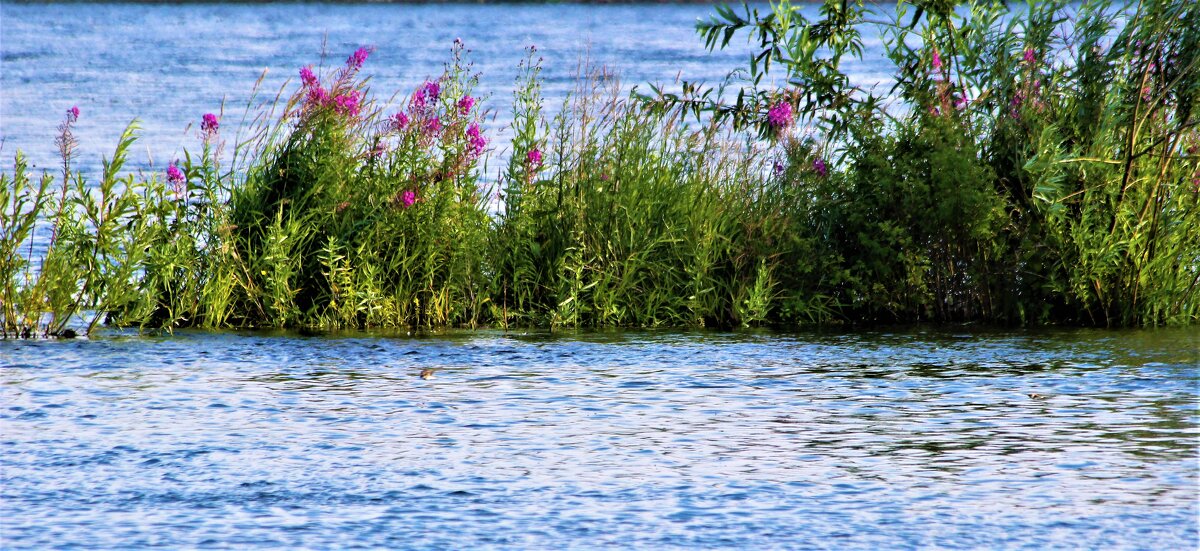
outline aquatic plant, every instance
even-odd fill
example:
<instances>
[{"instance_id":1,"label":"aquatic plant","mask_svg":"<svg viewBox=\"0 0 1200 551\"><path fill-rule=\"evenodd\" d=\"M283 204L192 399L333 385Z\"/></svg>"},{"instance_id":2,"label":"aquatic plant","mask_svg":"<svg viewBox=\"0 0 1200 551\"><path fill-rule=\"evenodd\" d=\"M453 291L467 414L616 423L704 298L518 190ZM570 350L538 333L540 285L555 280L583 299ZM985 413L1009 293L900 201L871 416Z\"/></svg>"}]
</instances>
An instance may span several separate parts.
<instances>
[{"instance_id":1,"label":"aquatic plant","mask_svg":"<svg viewBox=\"0 0 1200 551\"><path fill-rule=\"evenodd\" d=\"M200 116L200 150L147 173L121 174L137 125L130 125L95 184L74 169L76 107L67 110L59 131L62 174L32 177L21 154L0 178L0 325L3 336L68 336L107 324L169 330L177 327L596 326L732 326L940 321L1118 326L1196 323L1200 282L1200 119L1196 99L1200 81L1200 10L1189 4L1153 0L1134 5L1039 3L1017 12L989 2L902 5L890 22L857 2L827 1L813 22L785 1L765 13L722 7L698 28L711 49L747 30L760 46L734 99L685 81L678 92L627 96L613 72L583 62L573 91L549 120L541 94L541 58L532 46L518 68L506 163L494 185L480 180L490 156L486 103L460 40L442 74L416 85L397 105L378 105L362 74L372 49L363 47L323 74L306 65L279 100L247 108L251 131L223 158L222 112ZM897 72L886 99L852 85L841 69L844 60L861 55L862 26L882 24L886 53ZM782 70L781 86L762 84Z\"/></svg>"},{"instance_id":2,"label":"aquatic plant","mask_svg":"<svg viewBox=\"0 0 1200 551\"><path fill-rule=\"evenodd\" d=\"M803 91L795 104L797 116L813 135L779 142L789 166L777 172L798 186L805 235L817 240L816 281L795 282L802 289L831 297L840 316L850 320L985 320L1014 323L1079 323L1109 326L1194 322L1199 315L1195 291L1200 285L1197 197L1185 185L1196 171L1198 157L1186 147L1196 141L1200 61L1186 53L1200 42L1200 11L1195 4L1155 0L1122 7L1106 2L1037 2L1015 12L996 2L901 3L893 20L857 2L825 1L813 22L787 1L772 4L767 14L744 5L741 14L726 6L697 26L710 49L724 48L737 33L747 31L758 48L735 102L726 103L716 91L685 82L680 94L656 93L643 99L657 105L773 136L783 121L778 89L760 84L770 71L782 72L788 89ZM900 110L886 111L882 97L851 85L840 67L846 58L862 56L861 27L881 25L887 54L897 70L892 94L903 100ZM838 187L807 178L800 165L831 177ZM812 150L825 151L818 166Z\"/></svg>"}]
</instances>

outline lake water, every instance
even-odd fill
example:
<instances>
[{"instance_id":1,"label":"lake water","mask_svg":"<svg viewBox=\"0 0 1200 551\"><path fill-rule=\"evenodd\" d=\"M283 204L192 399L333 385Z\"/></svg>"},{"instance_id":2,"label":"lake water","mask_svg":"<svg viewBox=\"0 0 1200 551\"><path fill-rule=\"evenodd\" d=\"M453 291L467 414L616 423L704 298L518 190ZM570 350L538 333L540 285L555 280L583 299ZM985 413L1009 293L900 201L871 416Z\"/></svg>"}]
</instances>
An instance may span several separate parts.
<instances>
[{"instance_id":1,"label":"lake water","mask_svg":"<svg viewBox=\"0 0 1200 551\"><path fill-rule=\"evenodd\" d=\"M847 333L632 332L544 334L453 332L417 337L373 333L307 337L290 334L185 332L171 337L141 337L114 332L72 341L0 341L0 548L543 548L1050 547L1195 549L1199 544L1200 330L1119 332L1052 330L1032 332L925 330ZM20 148L40 167L56 169L55 129L68 107L79 105L80 168L93 173L131 118L144 127L131 166L159 168L199 143L189 126L227 100L222 132L233 133L255 80L268 68L265 89L276 90L302 66L318 62L324 43L333 66L361 44L377 47L364 69L384 99L439 74L455 37L465 40L497 116L489 130L499 151L516 66L531 43L544 55L547 103L552 109L574 85L576 61L584 53L618 71L629 86L685 78L716 83L746 60L744 46L710 56L691 28L710 6L195 4L0 4L0 154L8 160ZM888 77L877 39L868 38L866 61L847 67L855 81L866 85Z\"/></svg>"},{"instance_id":2,"label":"lake water","mask_svg":"<svg viewBox=\"0 0 1200 551\"><path fill-rule=\"evenodd\" d=\"M264 87L272 96L287 79L297 80L298 67L319 63L323 48L329 52L326 65L339 66L356 47L369 44L377 49L363 69L372 78L374 95L385 101L398 91L408 94L426 78L439 76L455 38L463 39L481 76L480 88L498 117L487 129L499 156L510 139L500 131L507 124L516 69L526 46L535 45L544 59L545 94L548 109L555 111L575 82L577 62L586 52L595 63L610 66L628 87L683 79L719 84L729 72L745 65L751 50L745 42L736 39L729 50L709 55L693 28L698 19L712 15L711 5L516 5L250 4L108 4L104 3L16 4L0 1L0 156L7 172L17 148L25 152L35 166L57 170L59 160L54 140L66 109L76 104L82 112L75 133L81 144L78 166L94 176L103 156L110 156L122 129L135 117L141 122L143 136L133 150L130 167L163 167L185 149L199 150L197 130L202 113L219 111L224 100L223 135L233 136L257 78L268 69ZM865 61L849 63L846 70L856 82L868 84L890 76L877 37L868 37ZM816 7L805 7L815 17Z\"/></svg>"},{"instance_id":3,"label":"lake water","mask_svg":"<svg viewBox=\"0 0 1200 551\"><path fill-rule=\"evenodd\" d=\"M737 548L1194 548L1198 547L1198 330L997 332L917 329L891 332L802 333L629 332L546 334L455 332L418 337L359 334L307 337L287 334L187 333L158 338L109 334L90 341L0 341L0 544L4 549L195 547L272 548Z\"/></svg>"}]
</instances>

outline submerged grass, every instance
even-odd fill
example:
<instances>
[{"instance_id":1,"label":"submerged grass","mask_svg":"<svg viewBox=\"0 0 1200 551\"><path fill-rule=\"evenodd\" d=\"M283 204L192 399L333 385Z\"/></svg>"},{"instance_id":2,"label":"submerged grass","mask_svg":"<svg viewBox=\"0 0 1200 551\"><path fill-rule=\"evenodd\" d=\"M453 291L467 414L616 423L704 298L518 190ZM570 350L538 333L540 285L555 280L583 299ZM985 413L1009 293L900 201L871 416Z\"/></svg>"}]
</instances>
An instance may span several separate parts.
<instances>
[{"instance_id":1,"label":"submerged grass","mask_svg":"<svg viewBox=\"0 0 1200 551\"><path fill-rule=\"evenodd\" d=\"M973 3L963 12L932 9L886 27L886 50L897 68L898 111L838 78L838 59L854 54L858 27L870 14L859 5L831 2L821 11L827 21L808 22L784 2L766 16L723 9L701 29L712 47L744 27L759 33L766 57L787 71L788 87L760 89L758 78L730 105L684 84L684 95L625 96L615 75L584 63L575 90L549 120L540 93L540 62L534 49L520 66L513 106L512 149L496 183L482 181L489 148L480 124L488 112L473 92L477 80L458 41L442 77L420 84L393 113L376 104L360 72L371 51L362 48L326 75L302 67L298 85L256 110L224 167L219 115L207 114L201 125L202 152L172 163L162 176L121 173L137 127L127 129L96 184L72 170L74 109L60 128L63 174L32 175L18 153L11 173L0 173L0 330L6 337L67 336L108 324L167 330L178 327L605 326L734 326L913 321L979 321L1016 324L1063 323L1116 326L1196 323L1200 266L1200 165L1197 111L1199 23L1196 7L1161 1L1116 10L1105 3L1037 4L1015 14L989 3ZM1061 27L1068 8L1076 23Z\"/></svg>"}]
</instances>

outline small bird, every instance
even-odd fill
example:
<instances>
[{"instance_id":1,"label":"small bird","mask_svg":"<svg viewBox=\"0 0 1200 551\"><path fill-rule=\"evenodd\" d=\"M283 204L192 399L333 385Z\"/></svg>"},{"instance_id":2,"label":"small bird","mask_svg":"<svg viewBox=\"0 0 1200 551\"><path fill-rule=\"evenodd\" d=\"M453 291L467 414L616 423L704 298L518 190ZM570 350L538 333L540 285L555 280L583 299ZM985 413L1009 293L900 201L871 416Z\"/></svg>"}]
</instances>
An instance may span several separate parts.
<instances>
[{"instance_id":1,"label":"small bird","mask_svg":"<svg viewBox=\"0 0 1200 551\"><path fill-rule=\"evenodd\" d=\"M434 373L434 369L426 368L421 370L419 376L423 379L427 380L432 378Z\"/></svg>"},{"instance_id":2,"label":"small bird","mask_svg":"<svg viewBox=\"0 0 1200 551\"><path fill-rule=\"evenodd\" d=\"M1042 400L1047 398L1047 396L1045 395L1040 394L1036 393L1027 393L1027 396L1032 399L1037 400Z\"/></svg>"}]
</instances>

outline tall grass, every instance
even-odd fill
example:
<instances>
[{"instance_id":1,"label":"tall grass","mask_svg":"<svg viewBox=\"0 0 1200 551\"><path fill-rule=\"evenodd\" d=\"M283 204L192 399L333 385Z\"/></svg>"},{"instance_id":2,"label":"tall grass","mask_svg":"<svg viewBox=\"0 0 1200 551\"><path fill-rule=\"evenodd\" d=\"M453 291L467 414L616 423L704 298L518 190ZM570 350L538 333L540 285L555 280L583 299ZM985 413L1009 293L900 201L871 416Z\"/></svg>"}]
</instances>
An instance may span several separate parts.
<instances>
[{"instance_id":1,"label":"tall grass","mask_svg":"<svg viewBox=\"0 0 1200 551\"><path fill-rule=\"evenodd\" d=\"M219 115L204 115L200 150L153 174L122 171L137 125L130 125L95 184L73 169L75 109L60 127L61 175L31 174L19 153L11 173L0 174L0 329L6 337L69 336L108 324L167 330L184 327L677 326L731 326L937 321L1118 326L1194 323L1200 315L1200 167L1198 119L1200 16L1193 5L1154 0L1127 7L1037 3L1013 12L988 2L904 7L884 27L885 51L897 69L892 101L853 86L841 71L842 60L862 55L860 26L882 24L860 3L827 2L814 22L785 2L763 15L723 8L700 29L712 49L747 29L762 47L735 102L686 82L680 95L627 96L614 73L582 62L574 92L551 115L541 95L541 61L532 47L518 69L507 163L494 183L482 179L491 149L481 124L489 111L474 94L477 78L458 41L442 75L401 94L399 106L379 104L361 71L371 51L363 48L321 75L308 66L272 101L248 107L249 137L237 140L225 165ZM785 72L784 88L762 86L767 71Z\"/></svg>"}]
</instances>

